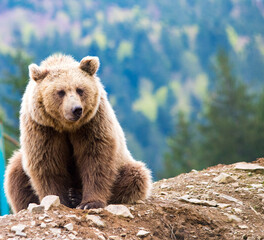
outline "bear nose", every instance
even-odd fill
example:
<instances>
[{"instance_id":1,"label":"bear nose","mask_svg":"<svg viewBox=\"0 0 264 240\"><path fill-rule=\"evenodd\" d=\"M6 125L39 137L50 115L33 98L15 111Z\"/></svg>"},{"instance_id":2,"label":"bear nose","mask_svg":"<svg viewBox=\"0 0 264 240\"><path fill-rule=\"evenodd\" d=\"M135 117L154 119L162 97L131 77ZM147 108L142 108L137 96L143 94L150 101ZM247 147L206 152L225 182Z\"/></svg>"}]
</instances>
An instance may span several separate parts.
<instances>
[{"instance_id":1,"label":"bear nose","mask_svg":"<svg viewBox=\"0 0 264 240\"><path fill-rule=\"evenodd\" d=\"M73 115L77 118L79 119L81 117L82 113L82 107L78 106L77 106L73 108L72 111Z\"/></svg>"}]
</instances>

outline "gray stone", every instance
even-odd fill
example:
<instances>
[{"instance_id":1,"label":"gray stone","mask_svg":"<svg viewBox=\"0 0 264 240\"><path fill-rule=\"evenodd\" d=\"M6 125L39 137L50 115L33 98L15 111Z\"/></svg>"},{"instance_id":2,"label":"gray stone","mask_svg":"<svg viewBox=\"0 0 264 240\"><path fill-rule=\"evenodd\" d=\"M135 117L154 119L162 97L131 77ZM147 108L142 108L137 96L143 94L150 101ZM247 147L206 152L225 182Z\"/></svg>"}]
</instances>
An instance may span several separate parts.
<instances>
[{"instance_id":1,"label":"gray stone","mask_svg":"<svg viewBox=\"0 0 264 240\"><path fill-rule=\"evenodd\" d=\"M104 209L111 213L115 215L116 215L129 218L134 218L134 217L126 206L122 205L109 205Z\"/></svg>"},{"instance_id":2,"label":"gray stone","mask_svg":"<svg viewBox=\"0 0 264 240\"><path fill-rule=\"evenodd\" d=\"M120 240L122 239L118 236L109 236L108 239L111 240Z\"/></svg>"},{"instance_id":3,"label":"gray stone","mask_svg":"<svg viewBox=\"0 0 264 240\"><path fill-rule=\"evenodd\" d=\"M87 214L86 219L91 221L96 225L100 227L104 227L105 225L103 221L102 221L100 216L92 215L88 215Z\"/></svg>"},{"instance_id":4,"label":"gray stone","mask_svg":"<svg viewBox=\"0 0 264 240\"><path fill-rule=\"evenodd\" d=\"M54 206L55 207L60 205L60 200L58 196L52 195L47 195L49 196L45 196L42 200L40 205L43 206L44 206L45 210L49 210L50 208Z\"/></svg>"},{"instance_id":5,"label":"gray stone","mask_svg":"<svg viewBox=\"0 0 264 240\"><path fill-rule=\"evenodd\" d=\"M71 223L69 223L67 224L63 227L70 231L74 230L73 229L73 224Z\"/></svg>"},{"instance_id":6,"label":"gray stone","mask_svg":"<svg viewBox=\"0 0 264 240\"><path fill-rule=\"evenodd\" d=\"M264 167L257 164L248 163L244 162L239 162L241 163L237 163L234 168L237 170L253 171L257 172L264 173Z\"/></svg>"},{"instance_id":7,"label":"gray stone","mask_svg":"<svg viewBox=\"0 0 264 240\"><path fill-rule=\"evenodd\" d=\"M150 232L143 230L139 230L137 234L135 235L138 237L143 238L149 235L150 233Z\"/></svg>"},{"instance_id":8,"label":"gray stone","mask_svg":"<svg viewBox=\"0 0 264 240\"><path fill-rule=\"evenodd\" d=\"M42 222L40 226L41 228L45 228L46 226L46 224Z\"/></svg>"},{"instance_id":9,"label":"gray stone","mask_svg":"<svg viewBox=\"0 0 264 240\"><path fill-rule=\"evenodd\" d=\"M217 202L215 201L211 201L201 200L192 198L191 199L189 195L185 195L183 196L178 198L179 200L180 201L181 201L194 204L199 205L214 207L218 206L217 205Z\"/></svg>"},{"instance_id":10,"label":"gray stone","mask_svg":"<svg viewBox=\"0 0 264 240\"><path fill-rule=\"evenodd\" d=\"M38 205L34 203L30 203L28 206L29 213L30 212L38 214L43 213L44 213L44 206Z\"/></svg>"},{"instance_id":11,"label":"gray stone","mask_svg":"<svg viewBox=\"0 0 264 240\"><path fill-rule=\"evenodd\" d=\"M11 231L15 231L13 232L19 231L23 231L26 227L26 225L20 224L16 225L11 227Z\"/></svg>"},{"instance_id":12,"label":"gray stone","mask_svg":"<svg viewBox=\"0 0 264 240\"><path fill-rule=\"evenodd\" d=\"M228 217L228 222L242 222L242 219L236 216L237 215L227 214L228 213L224 214Z\"/></svg>"},{"instance_id":13,"label":"gray stone","mask_svg":"<svg viewBox=\"0 0 264 240\"><path fill-rule=\"evenodd\" d=\"M217 182L218 183L229 183L237 181L233 178L233 177L228 174L224 173L221 173L221 174L214 178L213 177L213 181Z\"/></svg>"},{"instance_id":14,"label":"gray stone","mask_svg":"<svg viewBox=\"0 0 264 240\"><path fill-rule=\"evenodd\" d=\"M11 231L15 232L15 235L19 236L26 237L26 233L23 232L26 227L26 225L20 224L16 225L11 227Z\"/></svg>"},{"instance_id":15,"label":"gray stone","mask_svg":"<svg viewBox=\"0 0 264 240\"><path fill-rule=\"evenodd\" d=\"M235 198L224 194L220 194L219 197L223 198L230 201L237 203L241 205L244 205L242 204L244 203L239 200Z\"/></svg>"},{"instance_id":16,"label":"gray stone","mask_svg":"<svg viewBox=\"0 0 264 240\"><path fill-rule=\"evenodd\" d=\"M50 231L55 235L61 234L61 229L59 228L50 228Z\"/></svg>"}]
</instances>

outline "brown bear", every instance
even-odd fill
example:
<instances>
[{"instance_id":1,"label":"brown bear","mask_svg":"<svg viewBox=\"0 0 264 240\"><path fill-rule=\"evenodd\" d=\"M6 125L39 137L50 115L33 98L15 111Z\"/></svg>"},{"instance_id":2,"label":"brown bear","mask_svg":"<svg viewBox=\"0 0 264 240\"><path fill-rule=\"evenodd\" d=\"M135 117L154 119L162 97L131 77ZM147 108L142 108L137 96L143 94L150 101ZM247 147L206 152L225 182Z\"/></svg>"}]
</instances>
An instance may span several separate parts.
<instances>
[{"instance_id":1,"label":"brown bear","mask_svg":"<svg viewBox=\"0 0 264 240\"><path fill-rule=\"evenodd\" d=\"M5 175L5 190L7 198L14 213L26 208L29 203L39 203L45 195L56 195L60 197L61 203L69 207L84 209L104 207L108 203L128 203L147 198L150 194L151 186L151 173L142 162L134 160L127 148L124 133L107 98L107 95L102 84L96 74L99 67L99 58L89 56L82 59L80 63L75 61L72 57L58 54L50 56L38 66L32 63L29 67L30 80L23 97L20 115L21 149L12 156L7 167ZM76 200L75 192L81 191L80 201Z\"/></svg>"}]
</instances>

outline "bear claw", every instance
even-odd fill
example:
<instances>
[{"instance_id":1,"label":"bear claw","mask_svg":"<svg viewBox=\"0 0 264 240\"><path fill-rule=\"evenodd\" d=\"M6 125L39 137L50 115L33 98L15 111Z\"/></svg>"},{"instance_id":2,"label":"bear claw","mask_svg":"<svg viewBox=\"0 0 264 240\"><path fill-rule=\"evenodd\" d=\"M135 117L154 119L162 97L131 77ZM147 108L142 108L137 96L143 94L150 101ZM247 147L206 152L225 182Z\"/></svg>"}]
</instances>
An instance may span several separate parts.
<instances>
[{"instance_id":1,"label":"bear claw","mask_svg":"<svg viewBox=\"0 0 264 240\"><path fill-rule=\"evenodd\" d=\"M94 202L82 203L78 206L77 205L77 209L85 209L83 210L88 209L97 208L101 208L105 207L105 204L103 202L99 201L92 201Z\"/></svg>"}]
</instances>

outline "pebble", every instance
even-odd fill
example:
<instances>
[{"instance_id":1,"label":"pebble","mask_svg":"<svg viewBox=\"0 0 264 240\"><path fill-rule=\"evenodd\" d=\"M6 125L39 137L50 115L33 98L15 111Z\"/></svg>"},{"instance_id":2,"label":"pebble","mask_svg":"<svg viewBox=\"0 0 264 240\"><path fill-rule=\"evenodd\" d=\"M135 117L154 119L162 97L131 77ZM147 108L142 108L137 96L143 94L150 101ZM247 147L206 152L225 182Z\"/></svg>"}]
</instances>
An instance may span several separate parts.
<instances>
[{"instance_id":1,"label":"pebble","mask_svg":"<svg viewBox=\"0 0 264 240\"><path fill-rule=\"evenodd\" d=\"M150 233L150 232L143 230L139 230L137 234L135 235L138 237L143 238L149 235Z\"/></svg>"},{"instance_id":2,"label":"pebble","mask_svg":"<svg viewBox=\"0 0 264 240\"><path fill-rule=\"evenodd\" d=\"M228 222L242 222L242 219L238 217L235 215L225 213L225 214L228 218Z\"/></svg>"},{"instance_id":3,"label":"pebble","mask_svg":"<svg viewBox=\"0 0 264 240\"><path fill-rule=\"evenodd\" d=\"M239 225L237 226L241 229L248 229L248 226L246 225Z\"/></svg>"},{"instance_id":4,"label":"pebble","mask_svg":"<svg viewBox=\"0 0 264 240\"><path fill-rule=\"evenodd\" d=\"M104 227L105 225L103 221L102 221L100 216L92 215L88 215L87 214L86 219L91 221L96 225L100 227Z\"/></svg>"},{"instance_id":5,"label":"pebble","mask_svg":"<svg viewBox=\"0 0 264 240\"><path fill-rule=\"evenodd\" d=\"M60 205L60 200L58 196L52 195L47 195L49 196L45 196L42 200L40 205L43 206L44 206L45 210L49 210L50 208L54 206L55 207Z\"/></svg>"},{"instance_id":6,"label":"pebble","mask_svg":"<svg viewBox=\"0 0 264 240\"><path fill-rule=\"evenodd\" d=\"M242 213L242 210L238 208L234 208L233 210L238 214Z\"/></svg>"},{"instance_id":7,"label":"pebble","mask_svg":"<svg viewBox=\"0 0 264 240\"><path fill-rule=\"evenodd\" d=\"M213 179L214 182L221 183L229 183L237 181L233 178L233 177L228 174L224 173L221 173L221 174L214 178Z\"/></svg>"},{"instance_id":8,"label":"pebble","mask_svg":"<svg viewBox=\"0 0 264 240\"><path fill-rule=\"evenodd\" d=\"M215 201L211 201L201 200L192 198L191 199L189 195L185 195L183 196L179 198L177 198L181 201L194 204L206 206L216 207L217 206L217 202Z\"/></svg>"},{"instance_id":9,"label":"pebble","mask_svg":"<svg viewBox=\"0 0 264 240\"><path fill-rule=\"evenodd\" d=\"M230 196L224 194L220 194L219 197L223 198L230 201L237 203L241 205L244 205L242 204L244 203L239 200Z\"/></svg>"},{"instance_id":10,"label":"pebble","mask_svg":"<svg viewBox=\"0 0 264 240\"><path fill-rule=\"evenodd\" d=\"M107 211L115 215L116 215L128 218L134 218L134 217L131 213L130 211L126 206L122 205L111 205L113 204L109 205L104 209Z\"/></svg>"},{"instance_id":11,"label":"pebble","mask_svg":"<svg viewBox=\"0 0 264 240\"><path fill-rule=\"evenodd\" d=\"M46 226L46 224L42 222L40 226L41 228L45 228Z\"/></svg>"},{"instance_id":12,"label":"pebble","mask_svg":"<svg viewBox=\"0 0 264 240\"><path fill-rule=\"evenodd\" d=\"M11 227L11 231L15 232L15 235L19 236L26 237L26 233L23 232L26 227L26 225L20 224L16 225Z\"/></svg>"},{"instance_id":13,"label":"pebble","mask_svg":"<svg viewBox=\"0 0 264 240\"><path fill-rule=\"evenodd\" d=\"M76 236L75 235L71 233L72 234L70 234L67 236L71 239L76 239Z\"/></svg>"},{"instance_id":14,"label":"pebble","mask_svg":"<svg viewBox=\"0 0 264 240\"><path fill-rule=\"evenodd\" d=\"M36 213L34 214L39 214L44 213L44 206L38 205L34 203L30 203L28 206L28 207L29 212Z\"/></svg>"},{"instance_id":15,"label":"pebble","mask_svg":"<svg viewBox=\"0 0 264 240\"><path fill-rule=\"evenodd\" d=\"M61 234L61 229L59 228L50 228L50 231L55 235Z\"/></svg>"},{"instance_id":16,"label":"pebble","mask_svg":"<svg viewBox=\"0 0 264 240\"><path fill-rule=\"evenodd\" d=\"M220 203L218 203L217 206L218 207L221 209L224 209L230 206L230 204Z\"/></svg>"},{"instance_id":17,"label":"pebble","mask_svg":"<svg viewBox=\"0 0 264 240\"><path fill-rule=\"evenodd\" d=\"M97 209L89 209L88 211L89 215L90 213L95 214L100 214L103 210L103 208L99 208Z\"/></svg>"},{"instance_id":18,"label":"pebble","mask_svg":"<svg viewBox=\"0 0 264 240\"><path fill-rule=\"evenodd\" d=\"M111 240L121 240L121 238L117 236L109 236L108 239Z\"/></svg>"},{"instance_id":19,"label":"pebble","mask_svg":"<svg viewBox=\"0 0 264 240\"><path fill-rule=\"evenodd\" d=\"M261 184L251 184L251 187L254 188L263 188L263 185Z\"/></svg>"},{"instance_id":20,"label":"pebble","mask_svg":"<svg viewBox=\"0 0 264 240\"><path fill-rule=\"evenodd\" d=\"M74 230L73 229L73 224L71 223L69 223L67 224L63 227L70 231Z\"/></svg>"}]
</instances>

